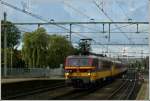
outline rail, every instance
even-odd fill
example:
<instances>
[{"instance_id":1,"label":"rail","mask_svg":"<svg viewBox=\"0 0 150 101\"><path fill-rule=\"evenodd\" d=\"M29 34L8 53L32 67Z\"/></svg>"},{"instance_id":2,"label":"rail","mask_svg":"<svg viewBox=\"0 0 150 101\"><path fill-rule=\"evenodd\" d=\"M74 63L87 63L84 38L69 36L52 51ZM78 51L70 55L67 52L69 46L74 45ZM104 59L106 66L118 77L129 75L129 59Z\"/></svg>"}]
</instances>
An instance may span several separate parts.
<instances>
[{"instance_id":1,"label":"rail","mask_svg":"<svg viewBox=\"0 0 150 101\"><path fill-rule=\"evenodd\" d=\"M54 90L58 88L65 87L66 86L65 82L60 82L62 83L57 83L50 86L52 87L42 87L34 90L30 90L30 91L17 94L11 96L7 96L2 99L8 100L11 99L17 99L22 97L36 94L44 92L50 90Z\"/></svg>"},{"instance_id":2,"label":"rail","mask_svg":"<svg viewBox=\"0 0 150 101\"><path fill-rule=\"evenodd\" d=\"M117 100L115 99L123 100L123 99L127 100L131 98L135 88L136 84L136 75L137 77L136 72L132 73L129 73L133 75L132 76L128 74L128 79L126 79L126 80L123 84L122 83L120 87L115 89L112 94L105 98L108 100L109 99L110 100L114 99ZM117 96L118 95L120 96Z\"/></svg>"},{"instance_id":3,"label":"rail","mask_svg":"<svg viewBox=\"0 0 150 101\"><path fill-rule=\"evenodd\" d=\"M122 85L121 83L121 86L113 91L114 92L105 99L110 99L118 93L128 82L129 81L125 81Z\"/></svg>"}]
</instances>

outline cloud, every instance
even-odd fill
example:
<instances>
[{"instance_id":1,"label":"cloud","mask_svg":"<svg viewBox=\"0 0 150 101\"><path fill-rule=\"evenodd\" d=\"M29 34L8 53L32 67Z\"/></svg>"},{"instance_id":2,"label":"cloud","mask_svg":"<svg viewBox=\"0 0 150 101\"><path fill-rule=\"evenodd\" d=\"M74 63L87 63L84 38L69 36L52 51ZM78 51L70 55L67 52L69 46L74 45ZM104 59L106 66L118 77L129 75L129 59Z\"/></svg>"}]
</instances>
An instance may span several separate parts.
<instances>
[{"instance_id":1,"label":"cloud","mask_svg":"<svg viewBox=\"0 0 150 101\"><path fill-rule=\"evenodd\" d=\"M82 14L80 14L69 7L68 7L61 2L67 2L73 6L75 8L79 10L91 18L94 18L96 22L97 21L109 21L107 17L93 4L93 0L29 0L30 6L28 10L35 14L42 16L43 18L48 20L53 19L56 21L89 21L90 19ZM141 1L133 0L116 0L119 4L125 11L127 15L133 19L133 21L147 21L148 19L148 5L147 0L139 0ZM127 21L126 17L115 2L114 0L103 0L104 2L104 11L115 21ZM10 20L13 22L38 22L41 20L38 20L32 17L21 12L15 10L9 7L3 5L4 10L7 11L8 15L8 20ZM109 34L107 33L103 34L99 33L95 34L91 33L78 33L91 38L92 38L97 41L99 41L102 43L107 43L108 40L104 38L100 38ZM123 35L122 33L119 34L115 33L111 35L111 42L130 42ZM20 0L18 3L18 0L4 0L7 2L20 8L22 8L21 1L25 1L24 2L28 1L28 0ZM55 26L43 26L47 29L48 33L50 31L64 31L64 30ZM73 29L75 31L92 31L90 29L82 27L77 26L79 27L74 26ZM103 29L99 25L95 26L89 26L88 24L88 27L92 27L94 30L93 31L101 30ZM134 31L135 27L131 26L123 29L121 30L125 31ZM38 26L23 26L26 28L34 29ZM148 27L142 26L141 25L139 30L144 30ZM78 41L79 39L80 38L74 37L72 37L73 41ZM129 33L126 34L130 37L132 35ZM136 40L134 41L136 42L140 42L142 41ZM78 35L74 33L73 36L78 36ZM101 1L99 0L95 0L99 3ZM140 37L140 33L139 35L136 35L136 37ZM104 28L108 30L108 26ZM95 49L95 51L98 51L99 47L98 49ZM69 27L65 26L65 27L69 29ZM115 49L112 46L111 49ZM114 31L118 31L120 30L116 30ZM115 28L114 26L111 27Z\"/></svg>"}]
</instances>

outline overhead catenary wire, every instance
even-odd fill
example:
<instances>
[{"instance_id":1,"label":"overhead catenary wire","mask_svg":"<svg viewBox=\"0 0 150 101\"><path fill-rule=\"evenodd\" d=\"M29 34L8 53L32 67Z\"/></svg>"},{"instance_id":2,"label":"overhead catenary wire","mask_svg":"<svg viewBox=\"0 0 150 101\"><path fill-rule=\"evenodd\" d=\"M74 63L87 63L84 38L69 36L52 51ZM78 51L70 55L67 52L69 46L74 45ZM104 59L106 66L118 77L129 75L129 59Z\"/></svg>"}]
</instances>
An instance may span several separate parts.
<instances>
[{"instance_id":1,"label":"overhead catenary wire","mask_svg":"<svg viewBox=\"0 0 150 101\"><path fill-rule=\"evenodd\" d=\"M74 32L71 33L91 33L93 34L96 33L104 33L102 31L100 32L90 31L84 32L86 31L78 31ZM70 32L66 32L62 31L64 32L57 31L53 31L48 33L68 33ZM144 33L148 34L150 32L146 31L140 31L139 33L138 31L138 35L140 33L144 34ZM137 32L132 32L128 31L130 32L124 32L124 33L137 34ZM120 33L122 32L115 31L110 33L116 33L114 34ZM107 33L109 32L104 32Z\"/></svg>"},{"instance_id":2,"label":"overhead catenary wire","mask_svg":"<svg viewBox=\"0 0 150 101\"><path fill-rule=\"evenodd\" d=\"M110 18L112 17L109 17L105 11L97 4L95 0L93 0L93 2L102 12L112 23L114 21ZM122 31L119 27L119 26L115 24L115 27L118 28L119 31L123 33L123 34L131 43L135 43L124 33Z\"/></svg>"},{"instance_id":3,"label":"overhead catenary wire","mask_svg":"<svg viewBox=\"0 0 150 101\"><path fill-rule=\"evenodd\" d=\"M63 3L66 4L68 7L72 8L74 10L80 14L86 16L88 19L90 19L90 17L82 12L71 5L65 2ZM91 28L86 26L86 28L91 29L93 30L93 28ZM102 47L106 48L102 44ZM94 39L93 40L95 42L96 42ZM79 25L79 26L82 26L82 25ZM108 50L108 47L107 47L107 50ZM84 28L85 26L83 26ZM95 29L94 29L95 30ZM87 38L87 37L86 38Z\"/></svg>"},{"instance_id":4,"label":"overhead catenary wire","mask_svg":"<svg viewBox=\"0 0 150 101\"><path fill-rule=\"evenodd\" d=\"M115 0L116 3L121 10L128 20L131 19L126 13L119 3L117 2L119 1Z\"/></svg>"},{"instance_id":5,"label":"overhead catenary wire","mask_svg":"<svg viewBox=\"0 0 150 101\"><path fill-rule=\"evenodd\" d=\"M32 13L19 8L10 4L6 2L1 0L1 3L7 6L19 11L31 16L37 19L42 20L42 21L52 23L50 22L49 21L44 19L40 16ZM58 25L54 23L54 25L55 25L63 29L68 30L70 30L62 26ZM80 36L84 37L85 38L89 38L89 37L82 35L79 34L80 33L75 33L77 34ZM93 41L95 41L94 39Z\"/></svg>"},{"instance_id":6,"label":"overhead catenary wire","mask_svg":"<svg viewBox=\"0 0 150 101\"><path fill-rule=\"evenodd\" d=\"M78 32L77 34L79 34L79 36L86 37L86 38L89 38L87 36L80 35ZM61 29L63 27L63 30L65 28L65 30L68 30L68 29L62 26L61 26ZM41 18L41 16L38 17L38 18ZM60 26L56 24L56 26ZM75 33L72 31L72 33ZM47 20L45 21L46 22ZM73 34L73 35L75 35ZM29 13L30 14L30 13ZM34 14L33 15L34 15ZM45 20L45 19L44 19ZM76 35L76 34L75 34Z\"/></svg>"},{"instance_id":7,"label":"overhead catenary wire","mask_svg":"<svg viewBox=\"0 0 150 101\"><path fill-rule=\"evenodd\" d=\"M83 12L81 12L81 11L74 7L70 4L65 1L63 1L63 3L75 11L79 14L82 15L87 18L90 19L90 17L86 14Z\"/></svg>"},{"instance_id":8,"label":"overhead catenary wire","mask_svg":"<svg viewBox=\"0 0 150 101\"><path fill-rule=\"evenodd\" d=\"M1 0L1 3L16 10L22 12L35 18L45 22L51 23L53 22L49 22L49 21L44 19L43 17L32 13L19 8L10 4L6 2ZM53 25L57 25L56 26L68 31L70 31L70 30L62 26L58 25L54 23L53 24ZM82 35L79 34L80 33L75 33L77 34L80 36L87 38L89 37Z\"/></svg>"},{"instance_id":9,"label":"overhead catenary wire","mask_svg":"<svg viewBox=\"0 0 150 101\"><path fill-rule=\"evenodd\" d=\"M114 22L112 18L108 16L108 14L97 4L95 0L93 0L93 2L96 6L97 7L98 7L105 16L112 22ZM135 42L131 42L133 41L124 33L122 31L119 27L119 26L115 24L115 27L118 28L119 31L123 33L123 34L130 42L134 43Z\"/></svg>"},{"instance_id":10,"label":"overhead catenary wire","mask_svg":"<svg viewBox=\"0 0 150 101\"><path fill-rule=\"evenodd\" d=\"M25 31L28 29L21 28L21 30L19 31L24 32L32 32L28 30L29 31ZM130 44L133 45L145 45L147 44L137 43L135 44ZM100 44L103 45L107 44L105 45L116 45L114 44L110 44L104 43L106 44L104 44ZM81 38L81 35L80 37L76 36L75 35L77 34L72 34L75 36L73 37ZM96 45L101 45L98 43L101 43L99 42L95 42ZM118 45L124 45L122 44L126 45L123 43L121 44L115 44ZM142 38L142 40L145 39L147 38ZM66 36L65 34L64 36ZM136 37L135 39L137 39ZM141 39L140 37L139 39ZM93 43L92 45L94 45ZM130 45L129 43L128 45ZM49 33L49 32L48 31L48 33ZM95 36L95 38L96 38L96 37Z\"/></svg>"},{"instance_id":11,"label":"overhead catenary wire","mask_svg":"<svg viewBox=\"0 0 150 101\"><path fill-rule=\"evenodd\" d=\"M93 2L100 10L111 22L114 22L112 18L111 20L111 16L110 18L105 11L97 4L95 0L93 0ZM130 40L132 39L128 37L129 36L125 34L127 33L122 32L122 31L119 27L119 26L115 24L115 27L119 29L118 30L122 33L123 33L123 34L130 42L134 44L134 41ZM110 26L110 25L109 24L109 26Z\"/></svg>"},{"instance_id":12,"label":"overhead catenary wire","mask_svg":"<svg viewBox=\"0 0 150 101\"><path fill-rule=\"evenodd\" d=\"M1 0L1 4L3 4L16 10L24 13L33 17L42 21L51 23L51 22L43 18L43 17L32 13L23 9L21 9L6 2ZM62 26L58 25L54 23L54 25L55 25L65 30L69 30L68 29Z\"/></svg>"},{"instance_id":13,"label":"overhead catenary wire","mask_svg":"<svg viewBox=\"0 0 150 101\"><path fill-rule=\"evenodd\" d=\"M82 12L68 3L64 1L63 2L64 4L71 8L75 11L79 13L79 14L84 16L88 18L88 19L92 18L90 17L86 14L83 12ZM91 30L93 30L96 31L94 30L100 31L97 29L85 26L79 25L77 26L79 26L87 28ZM103 1L101 3L103 6ZM123 27L124 27L124 26L123 25ZM120 28L121 28L121 27L120 26Z\"/></svg>"},{"instance_id":14,"label":"overhead catenary wire","mask_svg":"<svg viewBox=\"0 0 150 101\"><path fill-rule=\"evenodd\" d=\"M72 5L65 1L63 1L64 4L75 11L79 14L84 16L85 17L89 19L90 19L92 18L83 12L72 6ZM94 28L93 28L82 25L76 25L79 26L84 27L89 29L92 30L99 30Z\"/></svg>"},{"instance_id":15,"label":"overhead catenary wire","mask_svg":"<svg viewBox=\"0 0 150 101\"><path fill-rule=\"evenodd\" d=\"M127 19L131 19L130 18L125 11L118 2L119 1L115 0L116 3L123 13L126 17Z\"/></svg>"}]
</instances>

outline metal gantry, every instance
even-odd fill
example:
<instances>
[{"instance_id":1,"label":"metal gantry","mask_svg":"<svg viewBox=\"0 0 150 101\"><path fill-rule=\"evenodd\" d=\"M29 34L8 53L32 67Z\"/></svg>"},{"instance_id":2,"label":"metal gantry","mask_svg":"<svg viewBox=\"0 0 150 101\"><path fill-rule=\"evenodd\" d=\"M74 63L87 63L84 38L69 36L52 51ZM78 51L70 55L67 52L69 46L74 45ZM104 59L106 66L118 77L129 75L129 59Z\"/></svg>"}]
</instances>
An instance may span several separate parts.
<instances>
[{"instance_id":1,"label":"metal gantry","mask_svg":"<svg viewBox=\"0 0 150 101\"><path fill-rule=\"evenodd\" d=\"M135 25L140 24L149 24L149 22L136 22L138 21L132 22L134 21L130 22L111 22L107 21L101 22L103 21L98 21L90 22L92 21L82 22L83 21L79 22L75 22L71 21L73 22L37 22L29 23L31 22L21 23L15 23L13 24L20 25L39 25L37 24L42 25L50 25L48 24L55 25L68 25L73 24L71 25L80 24L137 24Z\"/></svg>"},{"instance_id":2,"label":"metal gantry","mask_svg":"<svg viewBox=\"0 0 150 101\"><path fill-rule=\"evenodd\" d=\"M44 18L38 15L32 13L23 9L21 9L4 1L2 0L1 0L1 4L5 5L6 6L10 7L18 11L22 12L35 18L45 22L46 23L15 23L13 24L20 25L38 25L38 27L41 25L54 25L65 30L69 31L70 35L69 34L70 38L70 43L71 41L71 37L72 33L76 33L72 31L71 32L72 26L72 25L87 24L102 24L103 26L103 33L105 29L104 28L106 27L104 27L107 23L109 26L108 34L109 32L108 40L110 43L110 39L111 27L110 27L113 23L115 26L120 32L121 33L132 43L134 43L120 28L117 24L136 24L137 26L137 32L136 30L137 34L139 32L138 29L139 29L138 26L140 24L150 24L147 22L134 22L130 21L126 22L114 22L113 19L111 19L103 9L103 8L100 7L96 2L97 1L93 1L93 3L97 6L95 7L99 7L97 8L101 10L99 11L103 11L101 12L111 21L109 22L105 22L93 21L95 20L88 22L54 22L54 19L52 22L44 19ZM66 24L70 25L70 29L69 29L65 27L60 25L68 25ZM85 37L88 38L90 37Z\"/></svg>"},{"instance_id":3,"label":"metal gantry","mask_svg":"<svg viewBox=\"0 0 150 101\"><path fill-rule=\"evenodd\" d=\"M14 23L12 24L19 25L38 25L36 26L45 25L54 25L61 26L67 30L66 32L48 32L51 33L69 33L70 41L71 43L71 39L72 33L81 33L79 34L84 33L104 33L108 32L109 33L108 40L110 43L110 39L111 33L148 33L149 32L140 32L139 29L139 25L147 25L150 23L148 22L101 22L97 21L91 22L91 21L89 22L47 22L43 23L39 22L31 23ZM100 32L96 31L80 32L81 31L75 32L77 31L72 31L72 26L75 25L80 25L82 24L98 24L103 26L102 29L102 31L98 31ZM128 31L128 32L127 31L123 32L115 32L110 30L114 30L111 28L111 25L117 25L115 24L120 24L120 25L122 24L135 25L137 26L135 32ZM69 29L68 29L62 26L64 25L68 25L69 27ZM106 31L105 26L108 25L108 31ZM122 27L124 27L123 25ZM121 28L120 26L119 28ZM133 44L134 46L134 43Z\"/></svg>"}]
</instances>

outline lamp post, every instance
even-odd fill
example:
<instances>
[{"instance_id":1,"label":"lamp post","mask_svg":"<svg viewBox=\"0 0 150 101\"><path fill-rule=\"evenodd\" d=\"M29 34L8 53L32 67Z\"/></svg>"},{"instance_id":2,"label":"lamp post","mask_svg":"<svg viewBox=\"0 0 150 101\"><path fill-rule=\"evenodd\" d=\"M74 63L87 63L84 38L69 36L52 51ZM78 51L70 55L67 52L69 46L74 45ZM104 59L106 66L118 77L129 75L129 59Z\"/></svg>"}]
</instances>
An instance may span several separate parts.
<instances>
[{"instance_id":1,"label":"lamp post","mask_svg":"<svg viewBox=\"0 0 150 101\"><path fill-rule=\"evenodd\" d=\"M13 51L11 46L11 70L12 72L13 62L12 63L13 60Z\"/></svg>"}]
</instances>

